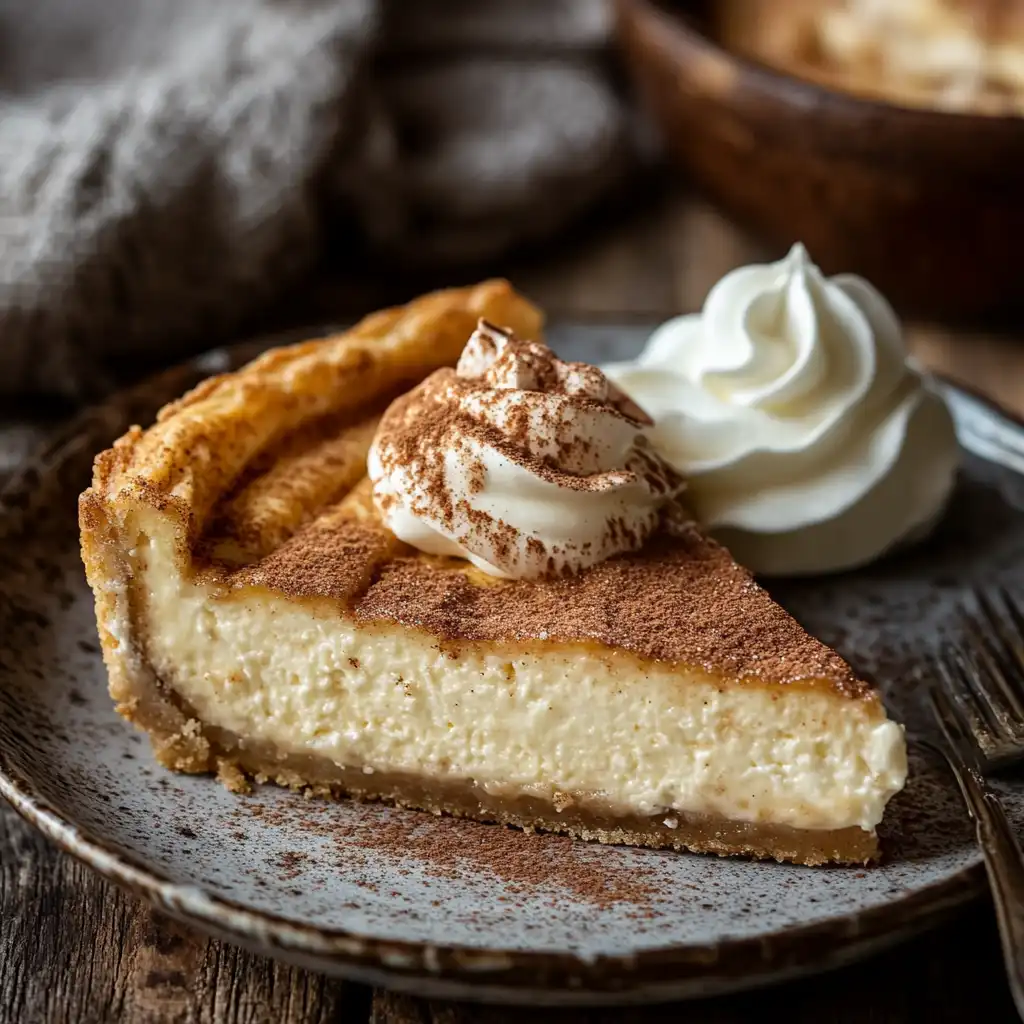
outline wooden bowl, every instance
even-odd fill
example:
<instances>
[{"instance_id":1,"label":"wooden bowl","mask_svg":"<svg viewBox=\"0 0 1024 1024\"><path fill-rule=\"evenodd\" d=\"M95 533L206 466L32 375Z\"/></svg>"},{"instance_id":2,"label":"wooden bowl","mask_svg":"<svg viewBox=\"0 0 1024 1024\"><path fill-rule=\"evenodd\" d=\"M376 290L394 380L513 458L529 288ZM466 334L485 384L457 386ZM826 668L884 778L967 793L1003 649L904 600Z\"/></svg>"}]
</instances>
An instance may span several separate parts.
<instances>
[{"instance_id":1,"label":"wooden bowl","mask_svg":"<svg viewBox=\"0 0 1024 1024\"><path fill-rule=\"evenodd\" d=\"M673 5L652 0L617 0L618 28L627 67L676 159L716 201L780 247L801 239L825 272L853 271L868 277L905 312L944 317L973 317L1024 307L1024 117L976 115L900 107L860 98L782 73L724 50L707 31L706 4Z\"/></svg>"}]
</instances>

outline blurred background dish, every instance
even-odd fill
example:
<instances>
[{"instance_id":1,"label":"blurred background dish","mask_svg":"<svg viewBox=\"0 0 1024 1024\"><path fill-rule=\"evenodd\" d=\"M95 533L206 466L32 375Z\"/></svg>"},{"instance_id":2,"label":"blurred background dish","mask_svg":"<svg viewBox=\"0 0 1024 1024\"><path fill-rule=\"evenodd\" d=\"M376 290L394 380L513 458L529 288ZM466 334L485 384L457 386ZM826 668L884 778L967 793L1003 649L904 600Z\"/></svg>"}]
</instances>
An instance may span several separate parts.
<instances>
[{"instance_id":1,"label":"blurred background dish","mask_svg":"<svg viewBox=\"0 0 1024 1024\"><path fill-rule=\"evenodd\" d=\"M729 49L780 69L856 95L906 106L999 115L1024 113L1024 6L1012 0L774 0L718 0L711 13L717 36Z\"/></svg>"},{"instance_id":2,"label":"blurred background dish","mask_svg":"<svg viewBox=\"0 0 1024 1024\"><path fill-rule=\"evenodd\" d=\"M968 89L963 52L972 39L951 5L919 0L909 4L849 3L843 6L799 0L674 4L652 0L617 0L618 30L628 69L676 161L723 207L779 246L802 240L826 272L851 271L866 276L892 298L901 311L940 317L987 316L1020 306L1019 281L1024 262L1018 242L1024 222L1024 199L1018 182L1024 154L1024 119L1007 111L1020 105L1022 78L1015 77L1023 14L1003 22L1006 41L999 66L1010 69L996 84L974 77L974 93ZM900 32L916 37L905 53L947 56L947 71L929 78L896 71ZM893 70L889 77L873 70L883 65ZM826 24L832 49L825 52Z\"/></svg>"}]
</instances>

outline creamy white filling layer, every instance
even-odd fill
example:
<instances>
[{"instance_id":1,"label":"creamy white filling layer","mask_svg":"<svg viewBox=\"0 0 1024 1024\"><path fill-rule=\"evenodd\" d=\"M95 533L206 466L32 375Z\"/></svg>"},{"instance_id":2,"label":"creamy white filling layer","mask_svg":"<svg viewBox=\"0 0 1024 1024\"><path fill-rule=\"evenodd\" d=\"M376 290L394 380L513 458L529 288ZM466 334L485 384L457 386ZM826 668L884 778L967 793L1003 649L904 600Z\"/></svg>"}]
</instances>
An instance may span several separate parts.
<instances>
[{"instance_id":1,"label":"creamy white filling layer","mask_svg":"<svg viewBox=\"0 0 1024 1024\"><path fill-rule=\"evenodd\" d=\"M847 700L821 688L718 685L700 672L655 665L596 647L552 647L542 654L504 654L498 646L464 644L453 658L430 636L388 624L356 626L322 608L253 589L221 597L206 586L182 578L169 545L139 539L136 574L148 601L149 656L204 721L290 753L320 755L341 766L473 781L496 795L525 793L550 799L561 793L590 795L616 813L650 815L695 813L809 829L872 828L880 821L887 800L905 784L906 760L903 732L873 700Z\"/></svg>"}]
</instances>

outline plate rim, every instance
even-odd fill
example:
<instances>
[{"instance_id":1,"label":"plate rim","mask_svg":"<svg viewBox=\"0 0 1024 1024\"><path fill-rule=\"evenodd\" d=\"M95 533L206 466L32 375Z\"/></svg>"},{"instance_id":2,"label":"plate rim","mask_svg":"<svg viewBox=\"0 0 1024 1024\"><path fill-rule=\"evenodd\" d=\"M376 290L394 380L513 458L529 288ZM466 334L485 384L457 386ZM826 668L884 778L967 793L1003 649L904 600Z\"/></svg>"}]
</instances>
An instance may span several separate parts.
<instances>
[{"instance_id":1,"label":"plate rim","mask_svg":"<svg viewBox=\"0 0 1024 1024\"><path fill-rule=\"evenodd\" d=\"M626 956L584 957L569 953L511 950L377 939L346 930L301 923L252 907L196 886L173 881L154 867L100 839L53 808L0 750L0 792L17 814L67 854L134 895L174 917L214 935L315 970L443 998L469 998L475 1001L563 1005L602 1005L679 1000L753 988L841 966L921 932L979 896L984 888L984 867L980 859L947 878L868 909L834 916L764 935L702 944L659 946ZM814 948L813 957L801 955Z\"/></svg>"},{"instance_id":2,"label":"plate rim","mask_svg":"<svg viewBox=\"0 0 1024 1024\"><path fill-rule=\"evenodd\" d=\"M986 886L981 856L948 877L875 906L764 934L715 942L656 947L628 955L587 957L567 952L494 949L383 939L291 920L217 894L205 888L174 881L146 862L106 842L53 807L0 747L0 794L19 816L67 854L144 901L205 932L313 970L436 997L538 1005L605 1005L686 999L755 987L844 965L932 926L980 895ZM338 329L334 324L295 329L204 352L121 390L79 413L16 471L0 493L0 523L25 507L24 497L64 460L95 421L176 375L222 373L266 347L317 337ZM1024 421L992 401L955 382L941 379L942 387L969 397L991 414L1021 429ZM613 323L556 321L552 327L611 328Z\"/></svg>"}]
</instances>

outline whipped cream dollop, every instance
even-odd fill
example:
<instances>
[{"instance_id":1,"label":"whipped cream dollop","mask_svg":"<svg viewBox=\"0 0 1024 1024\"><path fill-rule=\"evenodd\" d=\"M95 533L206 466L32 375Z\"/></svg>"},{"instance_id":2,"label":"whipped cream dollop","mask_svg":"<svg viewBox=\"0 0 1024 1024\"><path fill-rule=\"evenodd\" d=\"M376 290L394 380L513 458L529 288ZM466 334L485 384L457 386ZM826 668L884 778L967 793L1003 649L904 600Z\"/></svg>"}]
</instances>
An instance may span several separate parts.
<instances>
[{"instance_id":1,"label":"whipped cream dollop","mask_svg":"<svg viewBox=\"0 0 1024 1024\"><path fill-rule=\"evenodd\" d=\"M683 488L681 478L652 448L645 434L652 420L592 365L560 361L543 343L524 340L481 320L455 368L439 370L390 406L381 421L367 461L374 501L386 524L399 539L426 552L466 558L484 572L501 577L529 578L575 572L616 554L638 549L657 527L663 510Z\"/></svg>"},{"instance_id":2,"label":"whipped cream dollop","mask_svg":"<svg viewBox=\"0 0 1024 1024\"><path fill-rule=\"evenodd\" d=\"M851 274L825 278L799 243L778 264L746 266L729 273L711 289L701 313L674 318L656 330L637 361L605 367L605 373L650 412L657 424L649 434L658 451L688 479L687 501L698 519L714 531L742 563L757 573L779 575L816 573L851 568L871 561L899 543L923 536L940 515L953 485L959 456L952 420L944 401L907 362L900 325L887 300L865 280Z\"/></svg>"}]
</instances>

